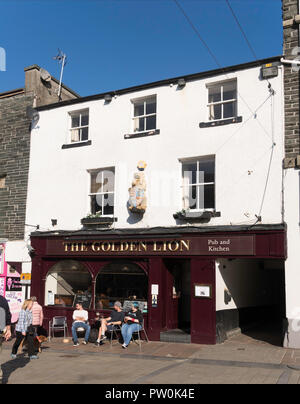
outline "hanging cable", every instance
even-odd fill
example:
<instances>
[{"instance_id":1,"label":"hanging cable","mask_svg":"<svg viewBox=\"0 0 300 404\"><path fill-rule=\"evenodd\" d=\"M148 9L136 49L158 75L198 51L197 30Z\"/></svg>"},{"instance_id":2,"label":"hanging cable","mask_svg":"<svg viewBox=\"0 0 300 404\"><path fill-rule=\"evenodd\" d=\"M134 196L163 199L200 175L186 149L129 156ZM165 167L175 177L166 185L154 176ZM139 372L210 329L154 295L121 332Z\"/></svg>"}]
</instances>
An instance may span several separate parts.
<instances>
[{"instance_id":1,"label":"hanging cable","mask_svg":"<svg viewBox=\"0 0 300 404\"><path fill-rule=\"evenodd\" d=\"M210 48L205 40L204 40L199 31L190 18L178 0L172 0L183 15L195 33L209 53L217 65L223 72L226 78L230 78L225 70L225 69L218 60L216 56ZM255 113L237 89L237 94L247 107L251 114ZM259 119L257 119L258 124L259 124L264 131L264 132L268 134L267 132L261 123ZM269 86L271 86L271 85L268 80Z\"/></svg>"},{"instance_id":2,"label":"hanging cable","mask_svg":"<svg viewBox=\"0 0 300 404\"><path fill-rule=\"evenodd\" d=\"M258 60L257 56L250 42L247 37L247 36L240 23L236 15L229 2L229 0L225 0L227 4L229 9L230 9L231 13L237 24L248 46L256 61L257 60Z\"/></svg>"},{"instance_id":3,"label":"hanging cable","mask_svg":"<svg viewBox=\"0 0 300 404\"><path fill-rule=\"evenodd\" d=\"M242 34L253 56L256 61L258 60L258 58L243 28L238 18L230 4L229 0L225 0L226 3L228 7ZM269 85L270 86L271 86L270 81L267 79L266 79Z\"/></svg>"},{"instance_id":4,"label":"hanging cable","mask_svg":"<svg viewBox=\"0 0 300 404\"><path fill-rule=\"evenodd\" d=\"M258 216L261 217L261 215L265 199L266 193L267 190L270 177L271 167L273 159L274 153L274 149L276 145L275 141L274 140L274 104L273 100L274 92L271 92L272 97L271 100L271 120L272 140L272 149L271 153L270 158L267 175L266 182L264 189L263 196L259 212Z\"/></svg>"}]
</instances>

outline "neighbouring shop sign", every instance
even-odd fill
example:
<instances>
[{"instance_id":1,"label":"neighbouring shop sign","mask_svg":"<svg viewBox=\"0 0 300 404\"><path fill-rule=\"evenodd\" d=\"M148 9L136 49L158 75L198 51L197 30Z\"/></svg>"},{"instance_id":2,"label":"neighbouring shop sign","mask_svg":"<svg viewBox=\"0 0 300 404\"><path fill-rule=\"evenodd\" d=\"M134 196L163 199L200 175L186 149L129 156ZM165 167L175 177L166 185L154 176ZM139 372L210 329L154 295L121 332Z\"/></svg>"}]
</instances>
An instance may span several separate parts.
<instances>
[{"instance_id":1,"label":"neighbouring shop sign","mask_svg":"<svg viewBox=\"0 0 300 404\"><path fill-rule=\"evenodd\" d=\"M199 255L211 256L226 255L232 256L233 255L255 255L255 234L249 236L195 237L187 239L157 240L129 240L124 241L116 240L71 241L55 240L47 240L47 254L50 255L86 256L87 255L91 256L96 255L102 256L109 255Z\"/></svg>"}]
</instances>

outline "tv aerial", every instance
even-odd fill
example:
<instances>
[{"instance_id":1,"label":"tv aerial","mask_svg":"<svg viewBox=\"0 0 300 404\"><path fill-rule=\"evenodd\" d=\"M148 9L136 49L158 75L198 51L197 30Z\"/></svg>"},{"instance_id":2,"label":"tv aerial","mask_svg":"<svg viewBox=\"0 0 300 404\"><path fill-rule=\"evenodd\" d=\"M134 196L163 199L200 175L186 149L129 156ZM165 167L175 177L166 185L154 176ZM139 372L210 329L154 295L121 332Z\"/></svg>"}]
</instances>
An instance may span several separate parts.
<instances>
[{"instance_id":1,"label":"tv aerial","mask_svg":"<svg viewBox=\"0 0 300 404\"><path fill-rule=\"evenodd\" d=\"M64 68L66 64L66 60L67 56L59 49L58 48L58 52L57 56L53 57L53 59L58 61L61 65L61 69L59 85L58 90L58 97L60 100L61 96L62 80L63 76Z\"/></svg>"}]
</instances>

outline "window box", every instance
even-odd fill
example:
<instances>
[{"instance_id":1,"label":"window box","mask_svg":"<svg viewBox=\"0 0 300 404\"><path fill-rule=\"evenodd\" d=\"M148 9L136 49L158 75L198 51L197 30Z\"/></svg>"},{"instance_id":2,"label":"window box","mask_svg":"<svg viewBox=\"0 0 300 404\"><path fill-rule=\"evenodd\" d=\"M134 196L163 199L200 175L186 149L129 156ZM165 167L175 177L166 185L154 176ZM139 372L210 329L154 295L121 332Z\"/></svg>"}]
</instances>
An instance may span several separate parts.
<instances>
[{"instance_id":1,"label":"window box","mask_svg":"<svg viewBox=\"0 0 300 404\"><path fill-rule=\"evenodd\" d=\"M74 143L66 144L62 145L62 149L66 149L75 148L79 147L88 146L92 144L91 140L87 141L85 141Z\"/></svg>"},{"instance_id":2,"label":"window box","mask_svg":"<svg viewBox=\"0 0 300 404\"><path fill-rule=\"evenodd\" d=\"M117 218L111 217L105 217L107 216L101 217L102 216L98 217L94 217L86 218L81 219L81 224L86 227L94 227L101 226L105 225L108 226L112 224L117 221Z\"/></svg>"},{"instance_id":3,"label":"window box","mask_svg":"<svg viewBox=\"0 0 300 404\"><path fill-rule=\"evenodd\" d=\"M182 212L178 212L173 215L174 219L185 221L199 221L208 222L210 221L212 217L221 217L221 212L209 211L194 212L188 211L180 211Z\"/></svg>"},{"instance_id":4,"label":"window box","mask_svg":"<svg viewBox=\"0 0 300 404\"><path fill-rule=\"evenodd\" d=\"M230 124L239 123L240 123L244 120L243 119L240 115L239 117L232 118L220 120L214 121L205 122L201 122L199 125L200 128L206 128L222 126Z\"/></svg>"},{"instance_id":5,"label":"window box","mask_svg":"<svg viewBox=\"0 0 300 404\"><path fill-rule=\"evenodd\" d=\"M124 135L124 139L130 139L143 137L147 137L161 134L159 129L154 129L156 130L151 130L143 132L134 133L130 134L126 134Z\"/></svg>"}]
</instances>

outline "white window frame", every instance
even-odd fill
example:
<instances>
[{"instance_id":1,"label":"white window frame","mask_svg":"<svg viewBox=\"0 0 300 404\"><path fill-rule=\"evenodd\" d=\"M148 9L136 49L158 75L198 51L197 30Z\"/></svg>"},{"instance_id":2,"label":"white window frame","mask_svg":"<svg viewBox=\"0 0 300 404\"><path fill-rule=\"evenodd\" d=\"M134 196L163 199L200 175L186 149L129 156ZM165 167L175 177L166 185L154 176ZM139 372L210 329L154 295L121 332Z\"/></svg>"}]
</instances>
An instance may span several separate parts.
<instances>
[{"instance_id":1,"label":"white window frame","mask_svg":"<svg viewBox=\"0 0 300 404\"><path fill-rule=\"evenodd\" d=\"M156 95L152 95L150 96L149 96L138 99L131 100L132 104L132 114L133 118L132 119L132 132L135 134L147 132L156 130L157 128L157 97ZM156 119L156 127L153 129L146 129L146 118L150 117L155 115ZM146 106L147 102L151 101L154 100L156 105L156 113L146 114ZM136 104L140 104L143 103L144 105L144 115L134 116L134 112L135 106ZM140 119L143 118L144 120L144 127L145 129L141 131L135 129L136 125L135 126L135 121Z\"/></svg>"},{"instance_id":2,"label":"white window frame","mask_svg":"<svg viewBox=\"0 0 300 404\"><path fill-rule=\"evenodd\" d=\"M89 170L90 177L89 196L90 212L92 213L91 211L92 197L97 195L101 196L101 207L102 211L101 216L106 217L114 217L115 213L115 202L116 198L115 194L116 192L115 187L116 183L115 178L115 167L108 167L104 168L101 168L97 169ZM114 176L113 191L109 191L105 192L105 191L93 193L91 192L92 182L92 174L98 173L101 172L102 174L102 179L101 177L102 185L104 181L103 174L106 171L111 171L113 170L114 172ZM112 194L113 196L114 203L113 208L113 213L111 214L103 214L104 209L104 196L108 194Z\"/></svg>"},{"instance_id":3,"label":"white window frame","mask_svg":"<svg viewBox=\"0 0 300 404\"><path fill-rule=\"evenodd\" d=\"M89 140L89 129L90 117L89 110L88 108L86 109L73 111L69 112L69 117L70 121L69 128L69 143L72 144L81 143L85 142ZM78 130L80 134L80 140L78 141L72 141L72 132L76 130ZM75 116L79 116L79 126L77 127L72 127L72 117L74 117ZM81 130L85 128L88 128L88 138L85 140L81 140L82 132ZM89 119L89 121L88 125L81 125L82 116L84 115L88 115Z\"/></svg>"},{"instance_id":4,"label":"white window frame","mask_svg":"<svg viewBox=\"0 0 300 404\"><path fill-rule=\"evenodd\" d=\"M209 114L208 118L210 122L214 122L223 120L228 119L236 118L238 115L238 100L237 96L238 92L237 85L237 79L230 79L230 80L214 83L212 83L207 85L208 95L208 101L209 99L209 91L214 88L220 88L221 97L221 101L216 102L212 102L211 104L209 101L207 105ZM230 84L231 83L235 84L236 92L236 98L228 100L223 100L224 94L224 87L226 84ZM227 104L235 102L235 115L231 117L228 117L224 118L224 105ZM211 116L211 106L221 105L222 106L221 111L221 118L219 119L212 119Z\"/></svg>"},{"instance_id":5,"label":"white window frame","mask_svg":"<svg viewBox=\"0 0 300 404\"><path fill-rule=\"evenodd\" d=\"M214 160L214 176L216 175L215 164L215 156L205 156L203 157L196 158L185 160L181 160L181 168L182 184L181 186L183 202L183 209L188 210L192 212L202 212L207 211L216 212L216 181L212 182L201 182L200 176L200 172L199 167L201 162L209 160ZM214 196L215 206L212 208L200 208L200 198L199 191L201 186L214 185ZM183 164L194 164L197 163L196 183L192 183L186 184L183 169ZM190 196L190 188L196 186L196 207L197 208L193 209L189 207L190 203L189 194ZM185 206L186 197L188 197L188 206ZM189 191L187 194L185 191L187 187Z\"/></svg>"}]
</instances>

